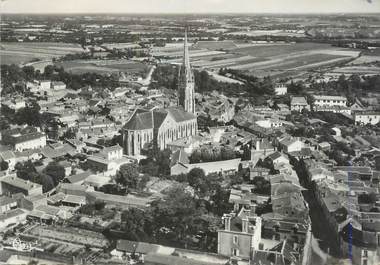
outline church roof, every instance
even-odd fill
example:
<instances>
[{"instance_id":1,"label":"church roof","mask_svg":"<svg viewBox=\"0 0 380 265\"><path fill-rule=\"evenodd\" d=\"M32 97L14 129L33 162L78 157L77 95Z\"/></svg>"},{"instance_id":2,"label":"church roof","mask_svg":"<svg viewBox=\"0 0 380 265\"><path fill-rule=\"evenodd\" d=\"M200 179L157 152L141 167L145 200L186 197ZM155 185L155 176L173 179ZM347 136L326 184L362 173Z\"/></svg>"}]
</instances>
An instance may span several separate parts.
<instances>
[{"instance_id":1,"label":"church roof","mask_svg":"<svg viewBox=\"0 0 380 265\"><path fill-rule=\"evenodd\" d=\"M153 128L153 117L152 112L148 111L143 112L140 110L136 110L132 117L129 120L124 127L125 128L131 130L140 130L149 129Z\"/></svg>"},{"instance_id":2,"label":"church roof","mask_svg":"<svg viewBox=\"0 0 380 265\"><path fill-rule=\"evenodd\" d=\"M130 119L125 125L124 128L130 130L143 130L148 129L159 128L167 116L168 114L177 122L181 122L189 120L196 119L196 117L193 113L185 112L181 107L172 107L164 109L156 109L151 111L145 110L137 109Z\"/></svg>"},{"instance_id":3,"label":"church roof","mask_svg":"<svg viewBox=\"0 0 380 265\"><path fill-rule=\"evenodd\" d=\"M164 110L168 113L173 117L176 122L181 122L183 121L195 119L197 117L193 114L185 111L181 108L179 107L171 107Z\"/></svg>"}]
</instances>

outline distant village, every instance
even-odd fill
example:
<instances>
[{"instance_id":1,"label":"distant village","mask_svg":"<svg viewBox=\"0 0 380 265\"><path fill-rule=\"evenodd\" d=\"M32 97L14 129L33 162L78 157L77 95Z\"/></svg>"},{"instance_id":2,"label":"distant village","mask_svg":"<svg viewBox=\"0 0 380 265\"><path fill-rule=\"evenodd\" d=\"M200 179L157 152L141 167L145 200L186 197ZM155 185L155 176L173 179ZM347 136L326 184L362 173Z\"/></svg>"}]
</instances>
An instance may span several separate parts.
<instances>
[{"instance_id":1,"label":"distant village","mask_svg":"<svg viewBox=\"0 0 380 265\"><path fill-rule=\"evenodd\" d=\"M149 60L147 74L118 75L109 88L87 85L77 89L56 78L58 70L54 68L51 79L39 78L11 83L16 93L3 93L1 97L0 192L0 264L30 264L34 260L40 264L185 264L308 265L338 257L349 264L380 265L380 121L379 94L375 93L349 98L341 93L313 89L322 77L313 76L302 84L311 90L297 93L294 81L270 80L271 95L257 96L255 104L248 98L216 89L200 92L196 84L200 73L195 73L186 32L180 55L173 64L179 68L174 89L155 85L155 74L162 65ZM248 81L232 71L219 72L208 73L207 78L239 86ZM339 82L339 78L325 82Z\"/></svg>"}]
</instances>

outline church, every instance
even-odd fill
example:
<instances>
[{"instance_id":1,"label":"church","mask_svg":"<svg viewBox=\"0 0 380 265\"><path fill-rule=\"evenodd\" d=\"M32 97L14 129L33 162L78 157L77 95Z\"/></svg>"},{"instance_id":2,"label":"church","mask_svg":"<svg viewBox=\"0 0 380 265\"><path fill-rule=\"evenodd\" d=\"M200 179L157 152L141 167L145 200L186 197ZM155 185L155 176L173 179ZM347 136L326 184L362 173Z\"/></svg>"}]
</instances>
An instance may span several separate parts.
<instances>
[{"instance_id":1,"label":"church","mask_svg":"<svg viewBox=\"0 0 380 265\"><path fill-rule=\"evenodd\" d=\"M152 143L162 150L166 148L167 144L179 139L191 136L196 135L197 131L197 120L195 112L195 95L194 86L195 88L194 75L190 63L190 59L187 41L187 32L185 32L184 45L183 61L179 71L178 82L178 106L174 107L156 109L148 111L149 110L136 109L131 117L123 128L123 145L125 154L131 156L137 156L141 154L141 150L148 144Z\"/></svg>"}]
</instances>

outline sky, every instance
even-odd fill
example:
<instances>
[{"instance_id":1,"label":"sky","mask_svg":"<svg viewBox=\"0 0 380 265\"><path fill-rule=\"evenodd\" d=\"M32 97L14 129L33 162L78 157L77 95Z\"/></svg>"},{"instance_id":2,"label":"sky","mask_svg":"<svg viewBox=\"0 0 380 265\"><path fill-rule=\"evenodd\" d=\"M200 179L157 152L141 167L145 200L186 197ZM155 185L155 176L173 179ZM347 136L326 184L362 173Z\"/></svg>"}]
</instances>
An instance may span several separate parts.
<instances>
[{"instance_id":1,"label":"sky","mask_svg":"<svg viewBox=\"0 0 380 265\"><path fill-rule=\"evenodd\" d=\"M375 13L380 12L380 0L1 0L1 13L356 13Z\"/></svg>"}]
</instances>

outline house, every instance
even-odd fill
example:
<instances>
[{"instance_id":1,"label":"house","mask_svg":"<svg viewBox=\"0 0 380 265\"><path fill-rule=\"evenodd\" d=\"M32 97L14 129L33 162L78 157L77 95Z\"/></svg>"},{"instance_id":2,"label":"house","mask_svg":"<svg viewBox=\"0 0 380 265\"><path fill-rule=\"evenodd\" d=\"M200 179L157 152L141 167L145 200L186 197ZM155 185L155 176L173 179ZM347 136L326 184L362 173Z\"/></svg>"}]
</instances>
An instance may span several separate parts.
<instances>
[{"instance_id":1,"label":"house","mask_svg":"<svg viewBox=\"0 0 380 265\"><path fill-rule=\"evenodd\" d=\"M0 199L0 214L2 214L6 212L17 208L17 200L16 200L13 198L5 196L1 196Z\"/></svg>"},{"instance_id":2,"label":"house","mask_svg":"<svg viewBox=\"0 0 380 265\"><path fill-rule=\"evenodd\" d=\"M63 144L58 142L54 143L50 143L43 148L41 149L41 153L45 158L52 159L61 158L68 155L70 156L74 156L77 152L77 150L69 144L67 143Z\"/></svg>"},{"instance_id":3,"label":"house","mask_svg":"<svg viewBox=\"0 0 380 265\"><path fill-rule=\"evenodd\" d=\"M2 140L3 144L12 146L14 150L19 151L24 151L24 150L41 148L46 146L46 134L42 133L37 130L32 130L26 129L16 128L8 130L2 132Z\"/></svg>"},{"instance_id":4,"label":"house","mask_svg":"<svg viewBox=\"0 0 380 265\"><path fill-rule=\"evenodd\" d=\"M51 83L51 89L56 90L62 90L66 89L66 84L64 82L60 81L54 81L52 82Z\"/></svg>"},{"instance_id":5,"label":"house","mask_svg":"<svg viewBox=\"0 0 380 265\"><path fill-rule=\"evenodd\" d=\"M51 87L51 83L53 83L49 80L41 80L40 82L39 80L39 85L42 91L43 90L49 90Z\"/></svg>"},{"instance_id":6,"label":"house","mask_svg":"<svg viewBox=\"0 0 380 265\"><path fill-rule=\"evenodd\" d=\"M100 152L88 157L87 160L87 164L92 171L96 172L114 172L115 174L122 164L132 163L133 161L123 156L123 149L118 145L109 147L103 148Z\"/></svg>"},{"instance_id":7,"label":"house","mask_svg":"<svg viewBox=\"0 0 380 265\"><path fill-rule=\"evenodd\" d=\"M11 225L15 226L20 223L25 221L26 220L27 212L22 210L22 209L17 208L15 209L10 210L3 214L0 214L0 231L4 231L5 228L9 229Z\"/></svg>"},{"instance_id":8,"label":"house","mask_svg":"<svg viewBox=\"0 0 380 265\"><path fill-rule=\"evenodd\" d=\"M92 187L84 186L84 185L65 183L61 183L56 187L57 192L60 192L67 195L86 196L87 194L88 193L94 191L94 188Z\"/></svg>"},{"instance_id":9,"label":"house","mask_svg":"<svg viewBox=\"0 0 380 265\"><path fill-rule=\"evenodd\" d=\"M288 264L293 265L298 264L298 254L293 248L293 244L286 240L284 240L273 247L269 249L258 249L253 251L251 262L250 264L255 265L279 265Z\"/></svg>"},{"instance_id":10,"label":"house","mask_svg":"<svg viewBox=\"0 0 380 265\"><path fill-rule=\"evenodd\" d=\"M305 145L298 137L284 136L286 137L280 138L278 139L279 149L285 152L285 153L298 152L302 150L302 149Z\"/></svg>"},{"instance_id":11,"label":"house","mask_svg":"<svg viewBox=\"0 0 380 265\"><path fill-rule=\"evenodd\" d=\"M314 101L313 105L317 108L328 106L329 107L337 106L340 107L346 107L347 105L347 98L342 96L336 96L318 95L314 95Z\"/></svg>"},{"instance_id":12,"label":"house","mask_svg":"<svg viewBox=\"0 0 380 265\"><path fill-rule=\"evenodd\" d=\"M266 159L269 159L274 165L279 164L289 164L289 160L286 155L280 152L277 151L273 153L269 155L268 155Z\"/></svg>"},{"instance_id":13,"label":"house","mask_svg":"<svg viewBox=\"0 0 380 265\"><path fill-rule=\"evenodd\" d=\"M274 87L275 95L285 95L287 92L287 87L286 85L281 83L282 84L278 84Z\"/></svg>"},{"instance_id":14,"label":"house","mask_svg":"<svg viewBox=\"0 0 380 265\"><path fill-rule=\"evenodd\" d=\"M250 180L252 180L256 177L259 177L268 178L268 177L270 170L266 168L258 167L250 167Z\"/></svg>"},{"instance_id":15,"label":"house","mask_svg":"<svg viewBox=\"0 0 380 265\"><path fill-rule=\"evenodd\" d=\"M10 100L2 100L1 103L2 105L7 107L12 110L16 111L18 110L26 107L26 103L24 99L20 98L14 98Z\"/></svg>"},{"instance_id":16,"label":"house","mask_svg":"<svg viewBox=\"0 0 380 265\"><path fill-rule=\"evenodd\" d=\"M243 207L240 212L236 215L232 213L230 214L224 214L222 218L224 225L223 229L218 230L218 246L217 253L224 256L243 258L241 259L249 260L251 253L252 249L259 249L259 245L261 238L261 234L262 222L261 217L253 216L251 212Z\"/></svg>"},{"instance_id":17,"label":"house","mask_svg":"<svg viewBox=\"0 0 380 265\"><path fill-rule=\"evenodd\" d=\"M380 121L380 112L368 111L365 111L361 112L356 112L354 115L355 124L360 125L365 125L369 124L374 125L378 124Z\"/></svg>"},{"instance_id":18,"label":"house","mask_svg":"<svg viewBox=\"0 0 380 265\"><path fill-rule=\"evenodd\" d=\"M351 115L351 110L350 108L346 106L334 105L333 106L327 105L322 105L320 106L314 106L314 111L323 112L329 112L345 114Z\"/></svg>"},{"instance_id":19,"label":"house","mask_svg":"<svg viewBox=\"0 0 380 265\"><path fill-rule=\"evenodd\" d=\"M293 111L302 112L302 110L310 110L310 107L305 98L306 97L292 97L291 100L290 106L290 110Z\"/></svg>"},{"instance_id":20,"label":"house","mask_svg":"<svg viewBox=\"0 0 380 265\"><path fill-rule=\"evenodd\" d=\"M331 144L327 142L320 142L322 143L318 143L318 149L322 151L329 151L331 148Z\"/></svg>"},{"instance_id":21,"label":"house","mask_svg":"<svg viewBox=\"0 0 380 265\"><path fill-rule=\"evenodd\" d=\"M85 172L78 173L74 175L70 175L65 178L67 182L73 184L77 184L81 185L86 179L87 178L92 174L91 171L83 171Z\"/></svg>"},{"instance_id":22,"label":"house","mask_svg":"<svg viewBox=\"0 0 380 265\"><path fill-rule=\"evenodd\" d=\"M278 214L285 217L291 218L295 218L299 220L307 220L309 214L307 205L304 200L301 192L302 188L298 185L293 183L285 182L281 182L277 183L271 183L271 196L273 213Z\"/></svg>"},{"instance_id":23,"label":"house","mask_svg":"<svg viewBox=\"0 0 380 265\"><path fill-rule=\"evenodd\" d=\"M132 241L120 239L116 243L116 248L111 251L111 255L120 258L133 255L132 254L139 256L141 260L145 260L144 256L151 254L155 254L167 256L171 256L175 252L175 248L154 244L142 242Z\"/></svg>"},{"instance_id":24,"label":"house","mask_svg":"<svg viewBox=\"0 0 380 265\"><path fill-rule=\"evenodd\" d=\"M22 193L25 195L37 195L42 194L42 186L39 184L29 181L24 180L14 175L10 175L4 177L0 179L0 194L7 194L11 195L17 193Z\"/></svg>"},{"instance_id":25,"label":"house","mask_svg":"<svg viewBox=\"0 0 380 265\"><path fill-rule=\"evenodd\" d=\"M47 205L47 199L45 195L41 194L39 194L35 195L23 196L18 199L20 208L25 209L31 211L39 206L43 205Z\"/></svg>"}]
</instances>

